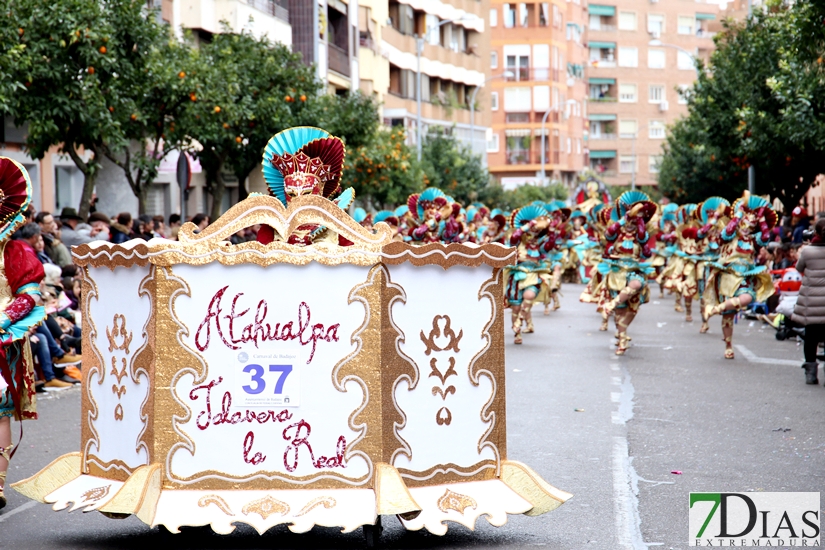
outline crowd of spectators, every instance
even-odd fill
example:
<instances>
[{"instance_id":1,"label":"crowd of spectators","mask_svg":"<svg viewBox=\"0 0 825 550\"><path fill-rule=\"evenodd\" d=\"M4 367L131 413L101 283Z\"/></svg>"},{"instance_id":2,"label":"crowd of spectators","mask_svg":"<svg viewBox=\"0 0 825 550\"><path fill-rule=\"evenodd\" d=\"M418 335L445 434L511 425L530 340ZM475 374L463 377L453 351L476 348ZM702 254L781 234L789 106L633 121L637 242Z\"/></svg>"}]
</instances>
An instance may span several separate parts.
<instances>
[{"instance_id":1,"label":"crowd of spectators","mask_svg":"<svg viewBox=\"0 0 825 550\"><path fill-rule=\"evenodd\" d=\"M134 239L148 239L156 238L176 240L181 224L181 216L173 213L167 220L162 216L142 215L135 219L126 211L112 218L101 212L92 212L85 221L74 208L63 208L58 217L49 212L36 212L31 206L26 213L27 222L14 233L12 238L25 243L43 264L45 277L41 284L41 293L47 316L44 322L30 331L29 337L34 358L38 392L63 390L80 383L82 377L80 311L81 287L78 268L72 262L70 251L72 246L102 241L118 244ZM235 244L256 238L254 231L241 231L230 239ZM209 216L197 214L190 219L200 231L210 224Z\"/></svg>"}]
</instances>

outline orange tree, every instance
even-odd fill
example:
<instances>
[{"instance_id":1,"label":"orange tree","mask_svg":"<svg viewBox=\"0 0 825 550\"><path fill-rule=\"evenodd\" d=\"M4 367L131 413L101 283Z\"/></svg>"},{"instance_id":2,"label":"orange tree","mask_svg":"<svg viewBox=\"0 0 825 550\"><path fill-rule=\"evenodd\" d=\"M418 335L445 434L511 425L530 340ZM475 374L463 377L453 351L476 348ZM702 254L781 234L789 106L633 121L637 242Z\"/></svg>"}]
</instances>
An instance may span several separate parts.
<instances>
[{"instance_id":1,"label":"orange tree","mask_svg":"<svg viewBox=\"0 0 825 550\"><path fill-rule=\"evenodd\" d=\"M311 68L302 63L299 55L292 53L288 47L244 32L237 34L225 32L214 36L211 42L201 46L199 54L199 71L193 82L187 106L168 133L170 139L177 142L196 141L200 146L195 152L205 172L207 191L212 195L211 219L216 219L221 213L226 186L224 173L231 172L237 177L242 197L245 179L260 162L265 145L274 134L289 127L314 123L317 109L312 104L317 101L321 85Z\"/></svg>"}]
</instances>

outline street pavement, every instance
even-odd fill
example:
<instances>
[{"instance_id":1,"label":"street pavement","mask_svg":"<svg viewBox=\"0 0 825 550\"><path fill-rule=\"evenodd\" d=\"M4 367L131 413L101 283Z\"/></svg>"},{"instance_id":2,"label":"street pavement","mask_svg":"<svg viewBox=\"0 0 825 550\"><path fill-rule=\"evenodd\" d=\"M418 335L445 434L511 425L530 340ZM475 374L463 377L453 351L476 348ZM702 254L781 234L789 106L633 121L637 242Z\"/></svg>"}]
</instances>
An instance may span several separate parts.
<instances>
[{"instance_id":1,"label":"street pavement","mask_svg":"<svg viewBox=\"0 0 825 550\"><path fill-rule=\"evenodd\" d=\"M385 548L517 548L540 547L551 549L679 549L688 547L688 493L700 491L820 491L825 489L825 387L804 385L800 344L776 341L770 326L740 318L734 336L738 356L734 361L724 360L719 317L713 319L711 333L699 335L698 306L694 306L695 323L684 323L684 314L674 312L672 298L658 298L658 288L630 328L632 346L623 358L613 356L612 333L598 331L600 319L591 305L577 302L581 286L565 285L562 309L543 317L540 307L535 310L536 331L515 347L507 330L508 458L529 464L550 483L575 495L556 511L539 517L513 516L505 526L496 529L480 518L474 532L453 523L445 537L405 531L394 517L385 517L382 544ZM361 531L343 535L335 529L318 528L299 536L280 526L261 536L242 525L230 536L213 535L209 529L184 529L180 536L149 528L134 517L114 521L97 513L55 512L8 489L9 505L0 512L0 549L140 549L160 545L194 549L313 548L363 548ZM25 438L8 474L10 483L32 475L61 454L79 450L79 389L51 394L39 403L41 421L25 423Z\"/></svg>"}]
</instances>

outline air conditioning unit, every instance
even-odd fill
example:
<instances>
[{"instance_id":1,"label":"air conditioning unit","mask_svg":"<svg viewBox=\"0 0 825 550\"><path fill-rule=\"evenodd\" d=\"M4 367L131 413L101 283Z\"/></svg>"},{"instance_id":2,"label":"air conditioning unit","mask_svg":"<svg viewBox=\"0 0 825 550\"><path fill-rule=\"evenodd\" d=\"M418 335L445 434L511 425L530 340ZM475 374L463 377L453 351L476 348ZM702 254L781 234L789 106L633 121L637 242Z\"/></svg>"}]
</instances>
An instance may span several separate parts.
<instances>
[{"instance_id":1,"label":"air conditioning unit","mask_svg":"<svg viewBox=\"0 0 825 550\"><path fill-rule=\"evenodd\" d=\"M661 35L660 31L656 30L653 30L649 33L653 39L659 39Z\"/></svg>"},{"instance_id":2,"label":"air conditioning unit","mask_svg":"<svg viewBox=\"0 0 825 550\"><path fill-rule=\"evenodd\" d=\"M659 110L662 112L667 112L669 108L669 104L667 100L664 100L659 103Z\"/></svg>"}]
</instances>

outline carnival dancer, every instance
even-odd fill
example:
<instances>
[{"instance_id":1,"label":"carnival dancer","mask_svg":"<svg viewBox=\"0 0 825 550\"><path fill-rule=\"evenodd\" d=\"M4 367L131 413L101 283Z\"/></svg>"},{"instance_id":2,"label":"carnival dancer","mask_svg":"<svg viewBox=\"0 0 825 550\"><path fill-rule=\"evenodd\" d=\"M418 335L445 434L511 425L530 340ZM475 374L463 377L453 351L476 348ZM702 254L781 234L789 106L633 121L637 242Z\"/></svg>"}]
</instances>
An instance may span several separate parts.
<instances>
[{"instance_id":1,"label":"carnival dancer","mask_svg":"<svg viewBox=\"0 0 825 550\"><path fill-rule=\"evenodd\" d=\"M706 287L708 272L708 265L718 260L721 241L721 232L729 220L730 216L730 202L721 197L710 197L700 204L695 213L702 226L698 232L698 238L703 241L702 251L696 268L697 290L696 294L700 297L700 312L702 321L699 333L707 333L709 329L708 319L705 312L704 291Z\"/></svg>"},{"instance_id":2,"label":"carnival dancer","mask_svg":"<svg viewBox=\"0 0 825 550\"><path fill-rule=\"evenodd\" d=\"M503 213L494 211L494 213L485 227L482 227L483 231L480 235L478 242L482 244L493 243L505 244L507 229L507 220Z\"/></svg>"},{"instance_id":3,"label":"carnival dancer","mask_svg":"<svg viewBox=\"0 0 825 550\"><path fill-rule=\"evenodd\" d=\"M660 292L660 297L664 297L664 285L660 277L677 248L676 226L678 206L674 203L670 203L661 207L660 215L658 221L658 232L656 238L653 258L651 260L651 264L656 270L656 279L659 284Z\"/></svg>"},{"instance_id":4,"label":"carnival dancer","mask_svg":"<svg viewBox=\"0 0 825 550\"><path fill-rule=\"evenodd\" d=\"M444 192L437 188L428 188L421 193L412 195L408 199L409 212L414 213L415 223L408 232L410 240L415 243L428 243L441 242L446 223L445 220L452 216L453 208Z\"/></svg>"},{"instance_id":5,"label":"carnival dancer","mask_svg":"<svg viewBox=\"0 0 825 550\"><path fill-rule=\"evenodd\" d=\"M571 209L566 207L563 201L556 200L546 204L545 208L549 215L549 223L547 232L542 236L544 257L543 261L549 275L543 276L539 299L544 305L544 315L549 315L552 302L554 311L560 309L560 293L562 281L562 276L570 247L567 240L568 232L568 223L571 213Z\"/></svg>"},{"instance_id":6,"label":"carnival dancer","mask_svg":"<svg viewBox=\"0 0 825 550\"><path fill-rule=\"evenodd\" d=\"M515 344L522 344L522 332L531 334L534 330L531 312L533 303L538 295L543 276L547 277L547 268L543 261L544 254L541 247L549 242L543 238L549 224L548 213L542 206L531 204L516 210L511 214L510 222L513 232L510 237L510 245L517 248L516 264L507 268L506 298L511 308L512 325Z\"/></svg>"},{"instance_id":7,"label":"carnival dancer","mask_svg":"<svg viewBox=\"0 0 825 550\"><path fill-rule=\"evenodd\" d=\"M693 216L697 206L692 203L683 205L676 210L676 230L662 238L673 247L673 253L665 267L657 278L657 282L675 296L674 311L679 312L685 311L682 305L682 294L679 289L687 264L691 261L685 257L690 254L681 249L685 246L692 250L694 246L682 238L681 232L695 222Z\"/></svg>"},{"instance_id":8,"label":"carnival dancer","mask_svg":"<svg viewBox=\"0 0 825 550\"><path fill-rule=\"evenodd\" d=\"M587 267L586 262L589 251L598 244L592 239L591 241L586 214L579 210L575 210L571 215L571 247L569 251L570 262L575 271L579 282L586 284L590 278L587 275Z\"/></svg>"},{"instance_id":9,"label":"carnival dancer","mask_svg":"<svg viewBox=\"0 0 825 550\"><path fill-rule=\"evenodd\" d=\"M304 195L319 195L331 200L344 210L349 208L355 197L353 188L349 188L342 193L340 184L345 152L343 141L318 128L298 127L280 132L271 138L263 153L263 174L271 195L287 206L293 198ZM307 223L297 227L291 235L278 235L274 228L264 225L259 230L257 240L263 244L282 240L294 245L307 246L320 242L330 242L344 246L353 244L323 225L316 223Z\"/></svg>"},{"instance_id":10,"label":"carnival dancer","mask_svg":"<svg viewBox=\"0 0 825 550\"><path fill-rule=\"evenodd\" d=\"M36 409L33 362L27 333L45 318L45 309L37 304L40 300L40 283L44 276L44 269L30 245L22 240L10 240L10 236L17 228L25 223L24 213L28 207L32 194L32 184L26 171L19 163L0 156L0 257L2 263L0 273L0 509L6 505L4 491L7 472L15 448L12 444L11 423L12 416L19 421L37 418Z\"/></svg>"},{"instance_id":11,"label":"carnival dancer","mask_svg":"<svg viewBox=\"0 0 825 550\"><path fill-rule=\"evenodd\" d=\"M775 292L771 277L766 268L755 264L756 245L764 246L769 242L771 229L777 225L777 215L766 198L748 194L747 190L741 199L737 199L731 208L732 218L720 233L719 237L722 244L719 250L719 259L709 264L709 273L704 294L706 317L722 314L722 328L726 359L735 359L732 343L734 316L754 301L762 302ZM716 221L724 215L725 206L721 205L714 215Z\"/></svg>"},{"instance_id":12,"label":"carnival dancer","mask_svg":"<svg viewBox=\"0 0 825 550\"><path fill-rule=\"evenodd\" d=\"M598 267L605 258L608 244L605 235L607 226L610 222L612 207L607 207L604 203L599 203L589 211L590 226L593 233L592 238L598 242L597 246L593 248L589 261L593 261L593 266L590 272L590 278L585 289L580 296L580 301L597 304L597 310L603 318L599 330L608 331L609 315L603 306L610 300L610 295L605 286L605 278Z\"/></svg>"},{"instance_id":13,"label":"carnival dancer","mask_svg":"<svg viewBox=\"0 0 825 550\"><path fill-rule=\"evenodd\" d=\"M626 352L628 345L627 329L635 317L641 304L647 302L649 294L649 288L647 284L648 275L653 272L653 268L647 261L652 255L648 244L649 236L646 225L656 212L657 208L645 193L637 191L629 191L622 194L617 200L611 211L611 224L604 233L609 244L606 250L605 259L599 264L598 268L605 278L604 284L612 299L603 306L607 315L614 314L617 331L616 355L622 355Z\"/></svg>"}]
</instances>

